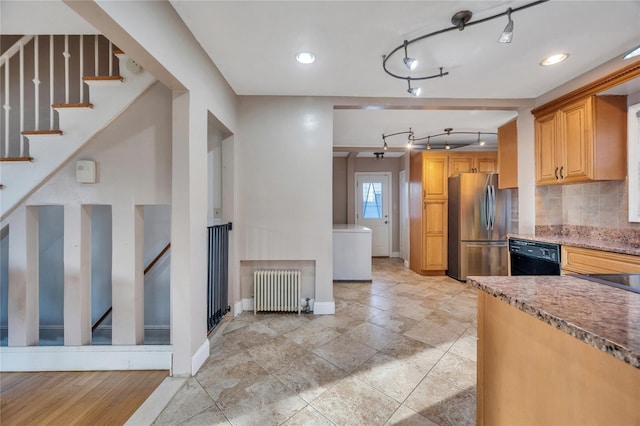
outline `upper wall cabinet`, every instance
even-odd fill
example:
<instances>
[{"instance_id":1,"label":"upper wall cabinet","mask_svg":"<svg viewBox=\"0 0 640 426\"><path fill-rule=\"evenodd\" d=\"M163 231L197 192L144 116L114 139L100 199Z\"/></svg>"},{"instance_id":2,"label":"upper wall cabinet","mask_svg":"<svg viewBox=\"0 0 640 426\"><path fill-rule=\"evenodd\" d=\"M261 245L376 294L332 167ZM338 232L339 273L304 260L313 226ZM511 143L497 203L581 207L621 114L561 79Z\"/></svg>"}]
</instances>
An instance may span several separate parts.
<instances>
[{"instance_id":1,"label":"upper wall cabinet","mask_svg":"<svg viewBox=\"0 0 640 426\"><path fill-rule=\"evenodd\" d=\"M546 185L607 180L624 180L626 176L626 96L597 96L593 95L572 102L555 111L535 115L535 141L536 185Z\"/></svg>"},{"instance_id":2,"label":"upper wall cabinet","mask_svg":"<svg viewBox=\"0 0 640 426\"><path fill-rule=\"evenodd\" d=\"M453 176L460 173L493 173L497 172L497 155L495 151L486 152L451 153L448 157L449 161L449 176Z\"/></svg>"}]
</instances>

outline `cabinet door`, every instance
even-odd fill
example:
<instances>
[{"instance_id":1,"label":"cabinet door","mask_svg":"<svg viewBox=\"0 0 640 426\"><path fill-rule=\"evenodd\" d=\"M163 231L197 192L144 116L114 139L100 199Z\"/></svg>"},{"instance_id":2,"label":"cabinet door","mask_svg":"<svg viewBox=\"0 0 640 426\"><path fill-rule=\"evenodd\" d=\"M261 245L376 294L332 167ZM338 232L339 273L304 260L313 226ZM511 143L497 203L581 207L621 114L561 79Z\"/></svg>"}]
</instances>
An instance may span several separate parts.
<instances>
[{"instance_id":1,"label":"cabinet door","mask_svg":"<svg viewBox=\"0 0 640 426\"><path fill-rule=\"evenodd\" d=\"M423 160L424 166L423 173L425 198L446 198L448 189L448 158L445 156L431 156L426 154Z\"/></svg>"},{"instance_id":2,"label":"cabinet door","mask_svg":"<svg viewBox=\"0 0 640 426\"><path fill-rule=\"evenodd\" d=\"M498 185L500 189L513 188L518 188L517 133L517 121L514 120L498 128Z\"/></svg>"},{"instance_id":3,"label":"cabinet door","mask_svg":"<svg viewBox=\"0 0 640 426\"><path fill-rule=\"evenodd\" d=\"M438 200L436 201L424 201L423 224L424 233L423 250L423 270L439 270L443 271L447 269L447 200Z\"/></svg>"},{"instance_id":4,"label":"cabinet door","mask_svg":"<svg viewBox=\"0 0 640 426\"><path fill-rule=\"evenodd\" d=\"M562 182L569 182L582 181L589 178L592 164L592 153L593 149L591 107L592 99L591 97L563 108L558 114L559 120L561 139L563 142L563 160L560 165L559 175Z\"/></svg>"},{"instance_id":5,"label":"cabinet door","mask_svg":"<svg viewBox=\"0 0 640 426\"><path fill-rule=\"evenodd\" d=\"M460 157L456 156L449 156L449 172L448 176L453 176L460 173L468 173L473 171L474 164L473 163L473 157L469 156Z\"/></svg>"},{"instance_id":6,"label":"cabinet door","mask_svg":"<svg viewBox=\"0 0 640 426\"><path fill-rule=\"evenodd\" d=\"M496 154L483 153L476 156L475 161L475 172L482 173L493 173L497 172L497 161Z\"/></svg>"},{"instance_id":7,"label":"cabinet door","mask_svg":"<svg viewBox=\"0 0 640 426\"><path fill-rule=\"evenodd\" d=\"M536 173L536 183L539 185L544 185L560 183L558 174L559 170L557 148L557 122L555 114L550 114L539 118L535 122L535 151Z\"/></svg>"}]
</instances>

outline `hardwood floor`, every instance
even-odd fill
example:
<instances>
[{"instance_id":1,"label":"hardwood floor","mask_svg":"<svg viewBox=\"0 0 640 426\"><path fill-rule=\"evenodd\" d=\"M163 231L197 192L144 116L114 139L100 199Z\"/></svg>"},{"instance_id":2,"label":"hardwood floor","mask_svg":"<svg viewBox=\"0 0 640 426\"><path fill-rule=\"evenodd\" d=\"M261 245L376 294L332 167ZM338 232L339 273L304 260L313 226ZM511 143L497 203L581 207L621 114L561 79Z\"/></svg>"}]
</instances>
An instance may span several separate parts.
<instances>
[{"instance_id":1,"label":"hardwood floor","mask_svg":"<svg viewBox=\"0 0 640 426\"><path fill-rule=\"evenodd\" d=\"M92 372L47 372L25 373L0 373L0 425L113 425L124 424L127 420L168 375L168 371L96 371Z\"/></svg>"}]
</instances>

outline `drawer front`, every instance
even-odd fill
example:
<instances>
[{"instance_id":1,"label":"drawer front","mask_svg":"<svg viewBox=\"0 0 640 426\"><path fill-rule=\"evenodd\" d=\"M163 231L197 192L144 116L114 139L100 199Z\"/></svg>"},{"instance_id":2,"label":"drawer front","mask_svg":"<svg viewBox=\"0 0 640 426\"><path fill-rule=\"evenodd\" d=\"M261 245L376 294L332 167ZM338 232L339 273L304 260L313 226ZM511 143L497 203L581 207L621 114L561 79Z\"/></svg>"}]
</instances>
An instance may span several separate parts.
<instances>
[{"instance_id":1,"label":"drawer front","mask_svg":"<svg viewBox=\"0 0 640 426\"><path fill-rule=\"evenodd\" d=\"M640 273L640 256L635 256L608 252L568 246L562 246L562 273L581 273L585 274L592 273Z\"/></svg>"}]
</instances>

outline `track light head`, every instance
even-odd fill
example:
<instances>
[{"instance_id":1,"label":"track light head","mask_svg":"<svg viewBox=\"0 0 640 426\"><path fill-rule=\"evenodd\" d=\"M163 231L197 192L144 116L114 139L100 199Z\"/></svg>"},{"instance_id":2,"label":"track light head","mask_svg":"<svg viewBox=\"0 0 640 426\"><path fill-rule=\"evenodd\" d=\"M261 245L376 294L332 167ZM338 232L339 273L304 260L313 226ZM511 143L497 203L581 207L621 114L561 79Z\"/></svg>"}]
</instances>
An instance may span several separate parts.
<instances>
[{"instance_id":1,"label":"track light head","mask_svg":"<svg viewBox=\"0 0 640 426\"><path fill-rule=\"evenodd\" d=\"M412 88L411 85L411 79L409 78L407 78L408 87L407 92L413 96L419 96L421 93L421 88L419 87Z\"/></svg>"},{"instance_id":2,"label":"track light head","mask_svg":"<svg viewBox=\"0 0 640 426\"><path fill-rule=\"evenodd\" d=\"M480 146L484 146L485 142L484 140L481 140L480 136L480 132L478 132L478 137L477 144Z\"/></svg>"},{"instance_id":3,"label":"track light head","mask_svg":"<svg viewBox=\"0 0 640 426\"><path fill-rule=\"evenodd\" d=\"M409 57L405 57L403 60L404 63L408 69L412 71L415 70L418 64L418 60L414 58Z\"/></svg>"},{"instance_id":4,"label":"track light head","mask_svg":"<svg viewBox=\"0 0 640 426\"><path fill-rule=\"evenodd\" d=\"M498 42L501 43L511 43L513 36L513 22L511 18L512 9L508 9L507 15L508 17L508 22L503 31L499 37Z\"/></svg>"},{"instance_id":5,"label":"track light head","mask_svg":"<svg viewBox=\"0 0 640 426\"><path fill-rule=\"evenodd\" d=\"M407 49L408 43L407 39L404 42L404 50L405 56L403 60L404 63L407 68L411 71L415 70L418 64L418 60L416 58L408 57Z\"/></svg>"},{"instance_id":6,"label":"track light head","mask_svg":"<svg viewBox=\"0 0 640 426\"><path fill-rule=\"evenodd\" d=\"M408 93L409 93L413 96L420 96L421 92L421 88L419 87L415 88L410 88L408 89Z\"/></svg>"},{"instance_id":7,"label":"track light head","mask_svg":"<svg viewBox=\"0 0 640 426\"><path fill-rule=\"evenodd\" d=\"M384 140L383 149L383 150L387 150L388 148L387 142L385 141Z\"/></svg>"}]
</instances>

